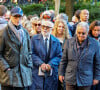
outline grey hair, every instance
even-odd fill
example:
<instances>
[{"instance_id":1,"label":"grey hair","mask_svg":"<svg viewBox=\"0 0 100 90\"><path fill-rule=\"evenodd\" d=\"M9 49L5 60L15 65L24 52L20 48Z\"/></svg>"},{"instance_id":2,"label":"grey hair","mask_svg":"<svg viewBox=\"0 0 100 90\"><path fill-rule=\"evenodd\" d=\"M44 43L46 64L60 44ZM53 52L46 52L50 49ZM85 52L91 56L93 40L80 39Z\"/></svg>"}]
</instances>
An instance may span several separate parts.
<instances>
[{"instance_id":1,"label":"grey hair","mask_svg":"<svg viewBox=\"0 0 100 90\"><path fill-rule=\"evenodd\" d=\"M68 17L65 13L61 13L57 15L56 18L57 19L64 19L67 23L68 21Z\"/></svg>"},{"instance_id":2,"label":"grey hair","mask_svg":"<svg viewBox=\"0 0 100 90\"><path fill-rule=\"evenodd\" d=\"M87 22L82 22L78 23L78 24L76 28L76 33L78 28L79 27L85 27L87 31L88 34L89 30L89 26Z\"/></svg>"}]
</instances>

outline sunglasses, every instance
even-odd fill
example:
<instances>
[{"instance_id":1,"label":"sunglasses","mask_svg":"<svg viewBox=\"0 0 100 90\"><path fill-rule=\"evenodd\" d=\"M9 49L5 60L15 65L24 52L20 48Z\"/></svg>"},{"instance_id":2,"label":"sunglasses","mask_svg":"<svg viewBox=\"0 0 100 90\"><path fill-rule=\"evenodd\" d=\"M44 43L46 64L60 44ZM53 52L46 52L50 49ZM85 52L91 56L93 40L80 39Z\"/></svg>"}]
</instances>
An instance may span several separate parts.
<instances>
[{"instance_id":1,"label":"sunglasses","mask_svg":"<svg viewBox=\"0 0 100 90\"><path fill-rule=\"evenodd\" d=\"M34 24L34 26L41 26L41 24Z\"/></svg>"},{"instance_id":2,"label":"sunglasses","mask_svg":"<svg viewBox=\"0 0 100 90\"><path fill-rule=\"evenodd\" d=\"M13 16L15 17L19 17L19 18L23 16L17 15Z\"/></svg>"},{"instance_id":3,"label":"sunglasses","mask_svg":"<svg viewBox=\"0 0 100 90\"><path fill-rule=\"evenodd\" d=\"M49 19L52 18L48 15L43 15L43 19Z\"/></svg>"},{"instance_id":4,"label":"sunglasses","mask_svg":"<svg viewBox=\"0 0 100 90\"><path fill-rule=\"evenodd\" d=\"M42 25L43 30L45 27L46 29L53 28L48 26Z\"/></svg>"}]
</instances>

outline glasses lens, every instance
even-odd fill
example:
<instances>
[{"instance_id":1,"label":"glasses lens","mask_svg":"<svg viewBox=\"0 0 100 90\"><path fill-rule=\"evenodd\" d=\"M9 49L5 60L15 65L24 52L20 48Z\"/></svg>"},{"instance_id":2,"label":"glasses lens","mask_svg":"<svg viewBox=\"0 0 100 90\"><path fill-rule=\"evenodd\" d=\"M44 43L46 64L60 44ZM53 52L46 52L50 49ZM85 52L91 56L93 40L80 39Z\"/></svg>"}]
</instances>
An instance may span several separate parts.
<instances>
[{"instance_id":1,"label":"glasses lens","mask_svg":"<svg viewBox=\"0 0 100 90\"><path fill-rule=\"evenodd\" d=\"M13 17L22 17L20 15L16 15Z\"/></svg>"}]
</instances>

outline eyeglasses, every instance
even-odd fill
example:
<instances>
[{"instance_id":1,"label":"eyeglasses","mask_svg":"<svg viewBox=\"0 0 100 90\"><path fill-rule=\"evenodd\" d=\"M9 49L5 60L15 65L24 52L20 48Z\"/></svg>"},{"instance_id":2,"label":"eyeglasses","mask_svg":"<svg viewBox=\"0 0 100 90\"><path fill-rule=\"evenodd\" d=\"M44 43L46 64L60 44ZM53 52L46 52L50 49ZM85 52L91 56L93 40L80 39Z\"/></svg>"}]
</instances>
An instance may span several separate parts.
<instances>
[{"instance_id":1,"label":"eyeglasses","mask_svg":"<svg viewBox=\"0 0 100 90\"><path fill-rule=\"evenodd\" d=\"M77 32L80 36L80 34L84 35L87 33L85 32Z\"/></svg>"},{"instance_id":2,"label":"eyeglasses","mask_svg":"<svg viewBox=\"0 0 100 90\"><path fill-rule=\"evenodd\" d=\"M93 29L95 30L92 31L96 31L100 32L100 30Z\"/></svg>"},{"instance_id":3,"label":"eyeglasses","mask_svg":"<svg viewBox=\"0 0 100 90\"><path fill-rule=\"evenodd\" d=\"M19 17L19 18L23 16L19 15L16 15L13 17Z\"/></svg>"},{"instance_id":4,"label":"eyeglasses","mask_svg":"<svg viewBox=\"0 0 100 90\"><path fill-rule=\"evenodd\" d=\"M32 24L35 26L41 26L41 24Z\"/></svg>"},{"instance_id":5,"label":"eyeglasses","mask_svg":"<svg viewBox=\"0 0 100 90\"><path fill-rule=\"evenodd\" d=\"M46 14L47 15L43 15L43 19L50 19L51 17L50 16Z\"/></svg>"},{"instance_id":6,"label":"eyeglasses","mask_svg":"<svg viewBox=\"0 0 100 90\"><path fill-rule=\"evenodd\" d=\"M43 30L44 28L48 29L53 28L48 26L42 25Z\"/></svg>"}]
</instances>

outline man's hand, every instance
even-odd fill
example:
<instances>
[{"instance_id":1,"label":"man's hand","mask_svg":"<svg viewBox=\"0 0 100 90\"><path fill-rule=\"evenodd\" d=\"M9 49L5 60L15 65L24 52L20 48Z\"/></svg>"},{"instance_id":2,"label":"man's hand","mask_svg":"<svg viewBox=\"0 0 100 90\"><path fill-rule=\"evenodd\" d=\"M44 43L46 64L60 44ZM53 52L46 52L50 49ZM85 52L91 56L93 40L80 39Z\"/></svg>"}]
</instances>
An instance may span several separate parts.
<instances>
[{"instance_id":1,"label":"man's hand","mask_svg":"<svg viewBox=\"0 0 100 90\"><path fill-rule=\"evenodd\" d=\"M99 83L99 80L93 80L93 85L95 85Z\"/></svg>"},{"instance_id":2,"label":"man's hand","mask_svg":"<svg viewBox=\"0 0 100 90\"><path fill-rule=\"evenodd\" d=\"M65 76L59 76L59 79L61 83L63 83L64 77Z\"/></svg>"},{"instance_id":3,"label":"man's hand","mask_svg":"<svg viewBox=\"0 0 100 90\"><path fill-rule=\"evenodd\" d=\"M51 66L48 64L46 64L46 71L50 71L51 70Z\"/></svg>"},{"instance_id":4,"label":"man's hand","mask_svg":"<svg viewBox=\"0 0 100 90\"><path fill-rule=\"evenodd\" d=\"M44 63L41 65L41 68L44 72L46 69L46 64Z\"/></svg>"}]
</instances>

